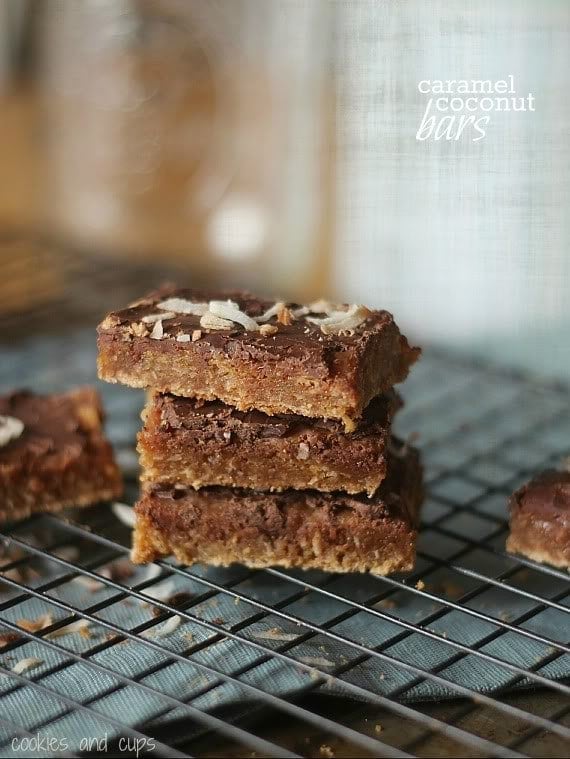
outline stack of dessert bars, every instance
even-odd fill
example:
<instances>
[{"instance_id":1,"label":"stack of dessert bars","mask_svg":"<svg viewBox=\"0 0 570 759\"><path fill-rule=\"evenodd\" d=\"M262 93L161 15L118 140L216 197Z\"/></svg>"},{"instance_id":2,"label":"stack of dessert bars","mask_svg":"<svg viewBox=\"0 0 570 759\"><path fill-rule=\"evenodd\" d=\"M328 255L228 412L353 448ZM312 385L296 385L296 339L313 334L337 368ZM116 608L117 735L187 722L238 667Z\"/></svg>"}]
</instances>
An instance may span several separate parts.
<instances>
[{"instance_id":1,"label":"stack of dessert bars","mask_svg":"<svg viewBox=\"0 0 570 759\"><path fill-rule=\"evenodd\" d=\"M319 301L306 306L264 300L243 292L212 293L165 286L123 310L110 314L98 328L99 372L101 379L149 389L138 446L142 470L141 498L137 504L132 560L141 564L172 554L181 562L226 565L236 562L257 568L275 565L336 571L370 571L381 575L413 568L418 515L423 493L418 452L391 437L391 419L402 403L392 386L404 379L420 351L410 346L388 312Z\"/></svg>"}]
</instances>

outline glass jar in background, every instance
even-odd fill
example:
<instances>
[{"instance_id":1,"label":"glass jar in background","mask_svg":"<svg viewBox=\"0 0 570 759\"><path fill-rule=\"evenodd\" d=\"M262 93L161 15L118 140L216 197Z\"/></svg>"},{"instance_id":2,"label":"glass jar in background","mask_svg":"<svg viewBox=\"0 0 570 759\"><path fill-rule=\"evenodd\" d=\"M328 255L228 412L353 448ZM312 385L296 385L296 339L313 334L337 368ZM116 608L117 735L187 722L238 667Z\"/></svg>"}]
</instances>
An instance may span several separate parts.
<instances>
[{"instance_id":1,"label":"glass jar in background","mask_svg":"<svg viewBox=\"0 0 570 759\"><path fill-rule=\"evenodd\" d=\"M45 206L46 222L59 238L93 251L152 258L162 257L186 264L197 280L241 284L309 297L327 289L333 212L334 104L330 45L333 5L325 0L310 3L294 0L222 0L217 2L140 0L54 0L42 6L43 100L47 154Z\"/></svg>"}]
</instances>

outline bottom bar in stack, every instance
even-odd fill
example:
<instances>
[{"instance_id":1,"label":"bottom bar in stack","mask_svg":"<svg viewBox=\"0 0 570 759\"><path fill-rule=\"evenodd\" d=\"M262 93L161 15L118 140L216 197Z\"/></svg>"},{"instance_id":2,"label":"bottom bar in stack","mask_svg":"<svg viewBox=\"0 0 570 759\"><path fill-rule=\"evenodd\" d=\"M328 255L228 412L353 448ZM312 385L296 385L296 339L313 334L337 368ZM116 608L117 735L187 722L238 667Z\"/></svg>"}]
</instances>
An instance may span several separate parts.
<instances>
[{"instance_id":1,"label":"bottom bar in stack","mask_svg":"<svg viewBox=\"0 0 570 759\"><path fill-rule=\"evenodd\" d=\"M371 572L384 575L397 571L407 571L413 569L419 510L423 496L421 468L417 451L409 446L388 460L388 475L373 496L286 490L280 494L223 487L209 487L198 490L182 486L148 485L136 507L136 521L132 557L134 563L145 563L172 554L183 564L203 563L225 566L236 562L253 567L279 566L320 569L333 572Z\"/></svg>"}]
</instances>

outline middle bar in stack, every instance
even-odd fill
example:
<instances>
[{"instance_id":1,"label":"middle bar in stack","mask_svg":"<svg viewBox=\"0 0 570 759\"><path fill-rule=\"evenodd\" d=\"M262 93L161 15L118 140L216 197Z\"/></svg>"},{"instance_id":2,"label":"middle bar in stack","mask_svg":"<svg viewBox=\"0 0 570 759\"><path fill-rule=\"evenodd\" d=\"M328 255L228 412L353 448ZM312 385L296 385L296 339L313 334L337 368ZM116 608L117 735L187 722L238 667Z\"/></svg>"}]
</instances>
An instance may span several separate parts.
<instances>
[{"instance_id":1,"label":"middle bar in stack","mask_svg":"<svg viewBox=\"0 0 570 759\"><path fill-rule=\"evenodd\" d=\"M138 443L143 482L160 484L177 483L197 489L207 486L239 487L265 491L273 491L314 489L325 492L343 491L349 494L365 492L372 497L386 476L391 423L394 413L403 404L398 395L392 391L375 399L369 404L355 432L346 433L340 420L312 419L293 414L268 415L256 410L240 411L219 401L204 401L157 393L151 395L143 412L144 428L139 434Z\"/></svg>"}]
</instances>

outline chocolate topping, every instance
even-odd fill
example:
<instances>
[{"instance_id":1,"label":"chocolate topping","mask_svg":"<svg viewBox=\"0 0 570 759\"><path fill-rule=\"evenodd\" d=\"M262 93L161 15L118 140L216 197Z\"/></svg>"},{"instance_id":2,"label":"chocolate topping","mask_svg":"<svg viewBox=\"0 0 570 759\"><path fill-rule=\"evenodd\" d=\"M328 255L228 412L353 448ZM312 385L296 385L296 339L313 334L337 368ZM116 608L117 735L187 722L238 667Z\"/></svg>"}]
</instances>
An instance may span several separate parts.
<instances>
[{"instance_id":1,"label":"chocolate topping","mask_svg":"<svg viewBox=\"0 0 570 759\"><path fill-rule=\"evenodd\" d=\"M558 515L570 518L570 472L566 471L546 470L535 477L514 494L511 502L513 508L517 508L524 512L530 512L538 518L542 515L548 518Z\"/></svg>"},{"instance_id":2,"label":"chocolate topping","mask_svg":"<svg viewBox=\"0 0 570 759\"><path fill-rule=\"evenodd\" d=\"M211 431L219 430L229 431L239 439L278 438L297 433L304 429L322 429L337 434L345 434L341 421L331 419L307 418L294 414L279 414L270 416L258 410L240 411L219 401L206 401L183 398L168 394L156 396L161 415L161 427L165 430L186 429L190 430ZM377 435L386 431L393 415L402 404L400 397L393 391L386 395L375 398L366 409L355 431L346 435L351 439L357 439L366 435Z\"/></svg>"},{"instance_id":3,"label":"chocolate topping","mask_svg":"<svg viewBox=\"0 0 570 759\"><path fill-rule=\"evenodd\" d=\"M385 311L371 311L369 316L354 330L342 334L324 335L318 325L312 324L302 317L284 325L277 314L266 322L277 327L277 331L269 336L258 331L246 330L236 323L228 330L202 330L202 337L196 344L223 351L227 356L247 360L261 357L265 360L279 361L285 357L288 361L301 365L308 376L328 377L339 354L351 347L351 360L363 350L370 335L381 331L393 323L392 315ZM165 285L142 300L125 309L113 313L99 328L99 334L103 334L117 326L128 327L142 323L143 318L157 314L157 304L164 300L174 297L198 303L229 299L237 303L241 311L253 318L259 317L273 305L272 301L258 298L246 292L238 291L217 291L178 289L170 285ZM173 319L163 318L162 324L165 336L160 342L163 350L184 348L176 339L177 334L191 334L201 328L199 315L177 314ZM290 310L298 308L299 304L289 303ZM151 339L147 335L143 340Z\"/></svg>"},{"instance_id":4,"label":"chocolate topping","mask_svg":"<svg viewBox=\"0 0 570 759\"><path fill-rule=\"evenodd\" d=\"M89 443L95 429L99 426L102 414L99 404L87 410L94 415L91 419L76 397L75 402L70 395L38 396L29 391L21 390L0 398L0 415L14 417L25 424L21 435L0 448L0 471L6 473L13 469L24 469L39 457L44 457L43 467L63 468L78 457ZM91 401L93 391L85 389Z\"/></svg>"}]
</instances>

